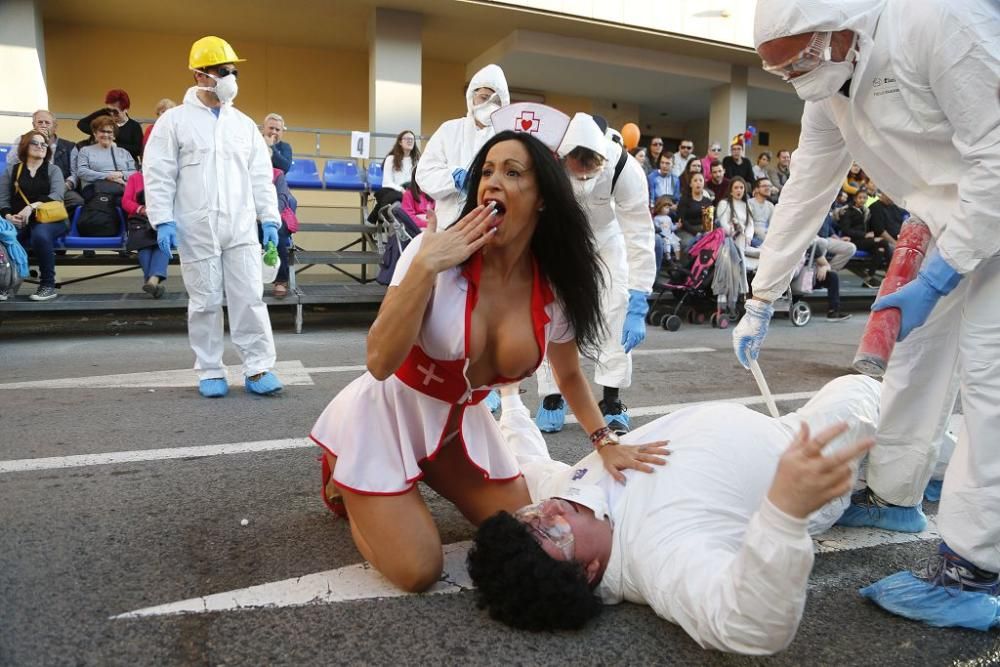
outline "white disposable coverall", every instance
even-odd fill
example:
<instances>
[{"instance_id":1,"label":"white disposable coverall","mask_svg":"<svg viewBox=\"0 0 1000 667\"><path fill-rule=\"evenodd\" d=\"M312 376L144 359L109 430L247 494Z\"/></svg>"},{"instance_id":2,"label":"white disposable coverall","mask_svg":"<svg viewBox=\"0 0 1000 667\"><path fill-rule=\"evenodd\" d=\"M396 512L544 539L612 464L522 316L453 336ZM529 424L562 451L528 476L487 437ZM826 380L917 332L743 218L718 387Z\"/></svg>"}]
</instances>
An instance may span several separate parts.
<instances>
[{"instance_id":1,"label":"white disposable coverall","mask_svg":"<svg viewBox=\"0 0 1000 667\"><path fill-rule=\"evenodd\" d=\"M605 288L601 295L601 310L605 318L606 332L595 366L595 382L603 387L626 388L631 385L632 367L631 354L626 354L621 341L629 299L629 289L647 293L651 291L655 275L654 230L648 206L648 185L643 167L629 154L612 193L612 184L615 168L624 149L620 144L605 137L604 153L607 157L604 169L595 179L594 189L582 204L590 221L600 255L605 267ZM559 393L547 360L536 371L540 396ZM574 147L563 144L558 151L564 155ZM585 114L577 114L574 121Z\"/></svg>"},{"instance_id":2,"label":"white disposable coverall","mask_svg":"<svg viewBox=\"0 0 1000 667\"><path fill-rule=\"evenodd\" d=\"M439 227L443 229L456 222L465 202L464 196L456 190L452 173L457 169L468 170L475 156L485 143L494 136L496 130L490 125L478 129L473 116L473 105L474 91L479 88L489 88L499 95L501 107L510 104L509 89L502 69L493 63L481 69L471 80L466 90L467 112L465 117L445 121L430 138L418 162L416 174L417 183L423 191L435 200L435 211Z\"/></svg>"},{"instance_id":3,"label":"white disposable coverall","mask_svg":"<svg viewBox=\"0 0 1000 667\"><path fill-rule=\"evenodd\" d=\"M222 104L218 117L198 99L196 86L187 90L183 104L164 113L154 126L144 152L143 169L148 217L154 227L169 221L176 222L178 248L185 287L189 295L188 316L189 337L200 379L226 378L226 370L222 360L224 345L223 293L227 302L232 340L242 358L244 376L269 371L275 364L275 352L268 310L262 299L261 250L256 221L280 221L272 178L271 154L253 120L229 104Z\"/></svg>"},{"instance_id":4,"label":"white disposable coverall","mask_svg":"<svg viewBox=\"0 0 1000 667\"><path fill-rule=\"evenodd\" d=\"M791 172L773 216L752 291L758 296L772 300L782 293L799 258L814 237L853 157L895 202L931 227L939 253L965 277L954 292L939 301L927 322L896 346L885 377L877 446L870 455L868 483L879 496L894 504L916 506L935 464L961 376L965 427L945 482L938 524L949 546L981 568L1000 572L1000 411L1000 106L1000 7L995 0L811 0L807 1L759 0L755 43L816 30L851 29L857 33L859 54L847 97L841 94L805 105L798 148L793 155Z\"/></svg>"},{"instance_id":5,"label":"white disposable coverall","mask_svg":"<svg viewBox=\"0 0 1000 667\"><path fill-rule=\"evenodd\" d=\"M813 433L836 422L847 421L850 429L827 447L832 451L874 434L878 416L879 382L857 374L834 379L797 411L776 420L737 404L715 403L687 408L658 419L622 437L623 444L670 439L670 462L648 474L627 469L625 486L614 481L604 469L600 456L593 452L572 467L550 459L545 442L525 408L504 408L499 424L521 467L533 502L556 496L589 506L599 518L610 516L613 528L613 547L605 572L595 591L605 604L624 601L650 605L659 616L682 627L700 646L748 654L771 654L786 648L794 637L805 606L807 580L813 563L813 544L808 535L826 531L846 508L850 493L829 503L807 521L789 517L766 499L780 457L804 420Z\"/></svg>"}]
</instances>

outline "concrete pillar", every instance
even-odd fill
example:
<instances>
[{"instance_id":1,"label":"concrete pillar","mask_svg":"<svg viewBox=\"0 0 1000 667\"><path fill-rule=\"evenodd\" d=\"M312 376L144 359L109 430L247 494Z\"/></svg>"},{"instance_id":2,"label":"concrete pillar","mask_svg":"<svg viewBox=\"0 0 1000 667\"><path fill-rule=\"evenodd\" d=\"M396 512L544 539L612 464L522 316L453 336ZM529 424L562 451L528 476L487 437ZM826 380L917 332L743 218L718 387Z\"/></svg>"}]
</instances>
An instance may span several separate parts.
<instances>
[{"instance_id":1,"label":"concrete pillar","mask_svg":"<svg viewBox=\"0 0 1000 667\"><path fill-rule=\"evenodd\" d=\"M709 122L709 142L717 142L723 147L722 156L729 155L729 143L735 135L745 131L747 122L747 88L748 70L746 66L732 65L731 70L731 83L712 89ZM709 146L697 147L700 154L704 154Z\"/></svg>"},{"instance_id":2,"label":"concrete pillar","mask_svg":"<svg viewBox=\"0 0 1000 667\"><path fill-rule=\"evenodd\" d=\"M372 137L371 158L381 158L391 149L397 133L409 129L419 136L421 127L422 83L422 14L376 7L372 12L368 32L369 54L369 128L372 133L381 132L394 135L390 138Z\"/></svg>"},{"instance_id":3,"label":"concrete pillar","mask_svg":"<svg viewBox=\"0 0 1000 667\"><path fill-rule=\"evenodd\" d=\"M0 0L0 89L3 93L0 97L0 111L33 112L38 109L49 107L45 77L45 57L41 10L40 3L35 0ZM30 128L31 120L26 118L0 116L0 143L5 143Z\"/></svg>"}]
</instances>

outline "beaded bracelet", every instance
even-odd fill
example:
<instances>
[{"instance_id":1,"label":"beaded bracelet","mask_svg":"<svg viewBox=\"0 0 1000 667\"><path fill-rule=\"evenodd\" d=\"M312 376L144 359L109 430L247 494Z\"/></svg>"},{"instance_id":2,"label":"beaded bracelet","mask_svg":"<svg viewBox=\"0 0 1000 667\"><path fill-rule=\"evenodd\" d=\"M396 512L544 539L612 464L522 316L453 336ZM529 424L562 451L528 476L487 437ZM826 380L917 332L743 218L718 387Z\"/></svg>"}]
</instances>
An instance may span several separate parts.
<instances>
[{"instance_id":1,"label":"beaded bracelet","mask_svg":"<svg viewBox=\"0 0 1000 667\"><path fill-rule=\"evenodd\" d=\"M610 445L617 445L619 441L617 437L607 425L590 434L590 440L596 451L600 451L604 447Z\"/></svg>"}]
</instances>

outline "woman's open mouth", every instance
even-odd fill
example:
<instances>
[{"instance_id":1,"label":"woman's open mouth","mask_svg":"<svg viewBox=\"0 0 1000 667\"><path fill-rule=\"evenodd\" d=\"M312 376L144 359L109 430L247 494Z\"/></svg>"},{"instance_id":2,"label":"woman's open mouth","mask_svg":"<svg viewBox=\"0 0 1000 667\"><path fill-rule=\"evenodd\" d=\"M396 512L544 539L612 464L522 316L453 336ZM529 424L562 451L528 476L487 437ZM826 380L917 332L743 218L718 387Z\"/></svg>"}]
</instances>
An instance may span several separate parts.
<instances>
[{"instance_id":1,"label":"woman's open mouth","mask_svg":"<svg viewBox=\"0 0 1000 667\"><path fill-rule=\"evenodd\" d=\"M486 205L493 204L495 213L493 222L491 223L491 227L499 226L503 220L506 210L506 205L502 202L496 199L490 198L483 199L483 204Z\"/></svg>"}]
</instances>

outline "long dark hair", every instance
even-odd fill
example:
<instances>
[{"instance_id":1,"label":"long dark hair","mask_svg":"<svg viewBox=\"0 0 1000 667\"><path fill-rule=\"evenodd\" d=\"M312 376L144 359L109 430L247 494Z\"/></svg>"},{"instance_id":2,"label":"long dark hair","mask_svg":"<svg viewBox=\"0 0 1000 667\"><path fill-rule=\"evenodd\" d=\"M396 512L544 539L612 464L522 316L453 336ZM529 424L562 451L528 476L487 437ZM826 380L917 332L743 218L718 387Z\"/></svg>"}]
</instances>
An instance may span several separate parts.
<instances>
[{"instance_id":1,"label":"long dark hair","mask_svg":"<svg viewBox=\"0 0 1000 667\"><path fill-rule=\"evenodd\" d=\"M701 158L692 156L685 164L680 177L680 186L682 195L686 194L690 197L690 181L692 173L690 170L691 163L696 163L702 166L700 173L705 177L702 160Z\"/></svg>"},{"instance_id":2,"label":"long dark hair","mask_svg":"<svg viewBox=\"0 0 1000 667\"><path fill-rule=\"evenodd\" d=\"M394 145L389 154L392 158L392 167L393 171L400 171L402 168L402 161L405 157L401 143L402 138L407 134L414 135L414 145L410 153L411 163L415 166L420 156L420 151L417 146L415 133L409 130L404 130L397 135Z\"/></svg>"},{"instance_id":3,"label":"long dark hair","mask_svg":"<svg viewBox=\"0 0 1000 667\"><path fill-rule=\"evenodd\" d=\"M586 355L595 354L604 335L603 315L600 308L600 294L604 286L603 268L589 221L576 198L564 168L551 151L539 140L526 133L503 131L488 140L476 155L468 172L467 189L468 196L459 220L477 206L477 194L487 153L495 145L504 141L519 141L531 156L540 195L544 201L544 208L539 214L538 224L531 240L531 250L538 263L542 273L552 286L573 329L578 347Z\"/></svg>"},{"instance_id":4,"label":"long dark hair","mask_svg":"<svg viewBox=\"0 0 1000 667\"><path fill-rule=\"evenodd\" d=\"M738 183L742 183L744 190L743 195L740 200L747 204L748 200L748 192L749 188L745 179L739 176L734 176L729 183L725 198L728 203L730 214L730 219L734 227L740 227L740 232L743 232L742 226L737 223L735 212L735 202L733 194L733 186ZM747 212L748 220L750 215L748 207Z\"/></svg>"}]
</instances>

